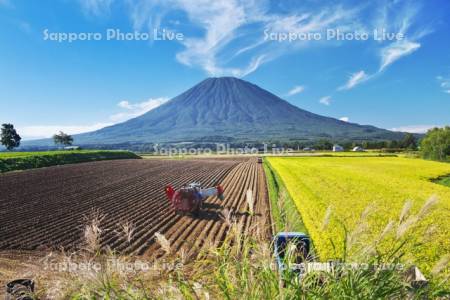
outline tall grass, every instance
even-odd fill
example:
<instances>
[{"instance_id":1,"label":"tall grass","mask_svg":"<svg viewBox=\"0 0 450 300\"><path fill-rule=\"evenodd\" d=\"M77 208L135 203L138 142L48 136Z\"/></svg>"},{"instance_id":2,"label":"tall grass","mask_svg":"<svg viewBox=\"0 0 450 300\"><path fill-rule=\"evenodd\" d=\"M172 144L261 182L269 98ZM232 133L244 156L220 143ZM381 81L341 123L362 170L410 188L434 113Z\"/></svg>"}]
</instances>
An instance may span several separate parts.
<instances>
[{"instance_id":1,"label":"tall grass","mask_svg":"<svg viewBox=\"0 0 450 300\"><path fill-rule=\"evenodd\" d=\"M101 210L95 209L90 212L90 214L83 217L85 222L83 234L84 234L84 245L82 249L90 253L97 254L101 249L100 238L102 231L100 224L107 216L100 211Z\"/></svg>"},{"instance_id":2,"label":"tall grass","mask_svg":"<svg viewBox=\"0 0 450 300\"><path fill-rule=\"evenodd\" d=\"M166 238L164 235L158 232L156 233L155 234L155 240L167 254L170 254L172 251L170 242Z\"/></svg>"},{"instance_id":3,"label":"tall grass","mask_svg":"<svg viewBox=\"0 0 450 300\"><path fill-rule=\"evenodd\" d=\"M248 211L250 215L254 215L254 205L255 199L253 193L253 192L250 188L246 193L246 200L248 207Z\"/></svg>"},{"instance_id":4,"label":"tall grass","mask_svg":"<svg viewBox=\"0 0 450 300\"><path fill-rule=\"evenodd\" d=\"M417 214L411 214L407 204L399 214L398 221L388 221L383 229L372 241L366 242L365 237L367 219L373 211L372 207L367 208L360 216L357 228L348 232L345 221L339 220L346 237L341 243L335 243L335 247L344 249L341 257L332 272L316 271L309 272L300 279L297 273L291 269L277 270L270 243L255 236L244 234L242 224L232 218L229 212L223 212L229 223L229 230L225 241L218 247L209 244L195 259L186 259L182 253L172 253L169 242L163 234L159 233L155 236L156 241L167 251L166 257L161 261L152 261L167 266L139 272L107 267L107 262L113 259L125 264L145 259L141 257L120 256L112 252L90 252L86 255L75 258L61 255L60 260L97 262L102 268L58 273L58 280L45 285L59 288L45 291L51 293L51 299L432 299L450 297L448 286L448 277L444 276L449 263L449 256L444 256L432 270L429 285L416 285L409 280L407 271L413 265L404 258L407 243L424 216L430 212L435 202L433 198L426 202ZM328 220L336 217L331 207L323 224L323 230L329 230ZM87 223L96 228L101 225L98 221L102 217L93 213L94 220ZM391 243L391 247L381 249L379 245L387 242ZM90 244L93 239L90 235L86 235L86 244ZM99 228L87 232L97 232L103 230ZM406 223L408 228L398 231ZM180 263L183 267L174 267Z\"/></svg>"},{"instance_id":5,"label":"tall grass","mask_svg":"<svg viewBox=\"0 0 450 300\"><path fill-rule=\"evenodd\" d=\"M123 221L118 224L119 230L116 230L115 232L118 237L124 238L127 242L129 244L130 244L133 238L136 228L134 224L132 222L128 221Z\"/></svg>"}]
</instances>

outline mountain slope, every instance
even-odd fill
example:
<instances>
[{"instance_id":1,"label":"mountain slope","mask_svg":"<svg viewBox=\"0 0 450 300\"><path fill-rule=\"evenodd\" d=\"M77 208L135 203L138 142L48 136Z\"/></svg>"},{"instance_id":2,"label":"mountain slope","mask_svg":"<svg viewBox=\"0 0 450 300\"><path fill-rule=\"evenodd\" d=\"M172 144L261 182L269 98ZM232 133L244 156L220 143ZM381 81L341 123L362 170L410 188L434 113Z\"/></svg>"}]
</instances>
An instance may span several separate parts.
<instances>
[{"instance_id":1,"label":"mountain slope","mask_svg":"<svg viewBox=\"0 0 450 300\"><path fill-rule=\"evenodd\" d=\"M143 115L120 124L113 125L91 133L76 135L74 140L78 144L107 144L131 142L184 142L200 140L208 141L232 138L237 141L251 140L264 141L271 139L283 140L292 139L309 139L322 138L345 139L399 139L402 134L370 126L364 126L345 122L311 113L295 106L267 91L255 85L240 79L229 77L221 78L208 78L170 101Z\"/></svg>"}]
</instances>

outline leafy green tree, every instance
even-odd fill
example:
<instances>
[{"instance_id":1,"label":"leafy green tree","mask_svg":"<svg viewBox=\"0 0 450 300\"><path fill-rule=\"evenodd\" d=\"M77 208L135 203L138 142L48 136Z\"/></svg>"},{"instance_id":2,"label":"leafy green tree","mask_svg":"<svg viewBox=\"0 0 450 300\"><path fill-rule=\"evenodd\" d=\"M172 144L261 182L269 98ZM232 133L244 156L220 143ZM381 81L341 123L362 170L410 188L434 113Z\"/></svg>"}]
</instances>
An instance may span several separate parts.
<instances>
[{"instance_id":1,"label":"leafy green tree","mask_svg":"<svg viewBox=\"0 0 450 300\"><path fill-rule=\"evenodd\" d=\"M333 146L333 143L329 140L325 139L321 139L321 140L316 141L314 145L314 148L318 150L331 150Z\"/></svg>"},{"instance_id":2,"label":"leafy green tree","mask_svg":"<svg viewBox=\"0 0 450 300\"><path fill-rule=\"evenodd\" d=\"M2 124L1 133L1 144L5 146L7 150L11 150L16 147L20 146L21 137L18 135L12 124Z\"/></svg>"},{"instance_id":3,"label":"leafy green tree","mask_svg":"<svg viewBox=\"0 0 450 300\"><path fill-rule=\"evenodd\" d=\"M404 148L408 149L413 150L417 149L417 141L414 135L410 133L406 133L401 142L400 143L401 147Z\"/></svg>"},{"instance_id":4,"label":"leafy green tree","mask_svg":"<svg viewBox=\"0 0 450 300\"><path fill-rule=\"evenodd\" d=\"M354 142L347 141L340 144L344 147L345 150L350 150L354 147L353 145L357 143Z\"/></svg>"},{"instance_id":5,"label":"leafy green tree","mask_svg":"<svg viewBox=\"0 0 450 300\"><path fill-rule=\"evenodd\" d=\"M426 135L422 140L420 145L420 149L423 157L428 159L439 160L443 161L448 159L448 156L450 156L450 126L446 126L445 128L434 128L428 131Z\"/></svg>"},{"instance_id":6,"label":"leafy green tree","mask_svg":"<svg viewBox=\"0 0 450 300\"><path fill-rule=\"evenodd\" d=\"M69 146L72 145L73 141L73 137L61 131L60 130L59 134L55 134L53 137L54 142L56 145L60 144L65 146Z\"/></svg>"},{"instance_id":7,"label":"leafy green tree","mask_svg":"<svg viewBox=\"0 0 450 300\"><path fill-rule=\"evenodd\" d=\"M398 147L398 141L396 140L391 140L387 142L387 148L393 149Z\"/></svg>"}]
</instances>

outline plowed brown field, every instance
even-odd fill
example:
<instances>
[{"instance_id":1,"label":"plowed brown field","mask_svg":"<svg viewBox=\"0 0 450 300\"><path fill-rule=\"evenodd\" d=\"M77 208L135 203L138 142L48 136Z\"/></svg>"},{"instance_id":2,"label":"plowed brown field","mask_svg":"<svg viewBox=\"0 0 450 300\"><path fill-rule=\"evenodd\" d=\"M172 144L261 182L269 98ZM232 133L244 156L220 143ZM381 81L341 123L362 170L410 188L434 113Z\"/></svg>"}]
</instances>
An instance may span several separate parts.
<instances>
[{"instance_id":1,"label":"plowed brown field","mask_svg":"<svg viewBox=\"0 0 450 300\"><path fill-rule=\"evenodd\" d=\"M262 166L253 158L216 158L214 159L164 160L160 159L104 161L39 169L0 175L0 271L11 262L7 257L13 257L16 262L22 251L28 255L32 252L40 253L55 249L78 250L83 244L83 230L86 216L94 209L106 215L100 225L102 229L101 240L102 246L111 248L120 253L158 257L164 253L154 239L155 232L163 233L171 244L172 250L176 252L182 249L190 254L195 254L205 245L218 244L226 238L228 227L222 216L224 211L231 211L236 221L241 225L242 231L266 237L270 236L270 220L265 180ZM164 193L165 184L173 184L176 188L194 181L209 186L220 184L225 187L225 200L221 201L215 197L208 198L199 217L179 216L172 211ZM120 224L128 221L134 225L135 229L130 242L118 234ZM249 214L246 199L246 190L252 190L255 200L254 214Z\"/></svg>"}]
</instances>

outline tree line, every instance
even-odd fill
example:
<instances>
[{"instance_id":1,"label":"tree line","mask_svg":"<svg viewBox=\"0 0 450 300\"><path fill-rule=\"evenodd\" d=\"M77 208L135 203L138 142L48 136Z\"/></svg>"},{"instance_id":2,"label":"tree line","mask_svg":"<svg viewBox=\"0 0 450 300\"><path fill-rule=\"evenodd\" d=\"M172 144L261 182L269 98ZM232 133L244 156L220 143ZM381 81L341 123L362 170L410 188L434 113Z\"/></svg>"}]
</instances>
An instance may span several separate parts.
<instances>
[{"instance_id":1,"label":"tree line","mask_svg":"<svg viewBox=\"0 0 450 300\"><path fill-rule=\"evenodd\" d=\"M409 133L405 134L402 140L376 141L363 141L358 143L351 141L344 141L340 144L346 149L351 149L359 145L365 149L390 149L395 150L400 149L419 150L423 158L442 161L450 159L450 125L442 128L434 128L428 131L426 135L419 142L413 134ZM9 151L19 147L22 139L15 129L13 124L6 123L1 126L1 144ZM319 150L330 150L334 144L331 140L322 139L322 140L302 142L300 141L287 142L283 143L275 141L272 143L286 148L301 149L305 147L310 147ZM74 140L72 136L61 131L53 136L54 145L72 146ZM250 145L258 148L258 144ZM249 146L247 143L245 146Z\"/></svg>"},{"instance_id":2,"label":"tree line","mask_svg":"<svg viewBox=\"0 0 450 300\"><path fill-rule=\"evenodd\" d=\"M344 140L338 141L334 141L327 139L321 139L311 142L300 142L282 143L286 148L301 149L306 147L313 148L317 150L328 150L332 149L333 145L338 144L347 150L353 149L355 147L359 146L365 149L390 149L394 150L405 149L414 151L418 149L419 145L419 141L414 135L410 133L406 133L401 140L392 140L370 141L371 140L357 142L355 141L348 141Z\"/></svg>"}]
</instances>

